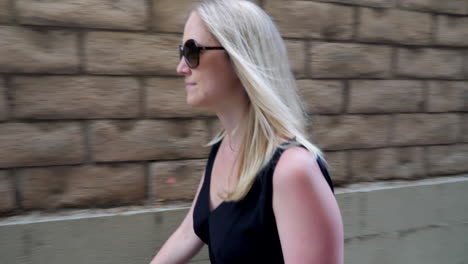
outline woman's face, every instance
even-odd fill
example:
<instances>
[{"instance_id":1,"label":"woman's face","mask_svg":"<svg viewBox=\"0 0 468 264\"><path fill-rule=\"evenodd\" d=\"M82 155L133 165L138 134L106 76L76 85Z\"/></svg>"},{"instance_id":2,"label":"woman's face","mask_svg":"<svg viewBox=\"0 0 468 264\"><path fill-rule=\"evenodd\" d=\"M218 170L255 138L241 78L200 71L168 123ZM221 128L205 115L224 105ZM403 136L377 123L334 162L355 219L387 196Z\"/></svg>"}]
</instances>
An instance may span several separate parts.
<instances>
[{"instance_id":1,"label":"woman's face","mask_svg":"<svg viewBox=\"0 0 468 264\"><path fill-rule=\"evenodd\" d=\"M177 68L177 72L185 77L185 81L187 98L186 99L188 104L195 107L204 107L209 108L215 111L221 107L227 100L236 98L239 93L243 93L240 82L228 57L224 50L203 50L200 55L198 68L190 69L182 56ZM192 12L185 25L182 45L189 39L194 39L200 46L214 46L218 47L222 45L211 35L204 23L196 12Z\"/></svg>"}]
</instances>

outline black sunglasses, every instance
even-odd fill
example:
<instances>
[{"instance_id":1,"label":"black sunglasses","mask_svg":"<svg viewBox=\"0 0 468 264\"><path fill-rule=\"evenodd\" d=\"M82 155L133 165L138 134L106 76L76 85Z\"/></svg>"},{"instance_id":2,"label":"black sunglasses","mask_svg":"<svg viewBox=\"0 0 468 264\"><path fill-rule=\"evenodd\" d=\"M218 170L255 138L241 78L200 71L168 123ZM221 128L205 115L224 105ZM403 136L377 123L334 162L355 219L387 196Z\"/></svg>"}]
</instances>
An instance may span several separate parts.
<instances>
[{"instance_id":1,"label":"black sunglasses","mask_svg":"<svg viewBox=\"0 0 468 264\"><path fill-rule=\"evenodd\" d=\"M221 50L225 48L221 47L212 47L200 46L194 39L190 39L186 41L184 45L179 45L179 61L183 56L185 60L185 61L189 68L193 69L199 66L199 62L200 54L202 50Z\"/></svg>"}]
</instances>

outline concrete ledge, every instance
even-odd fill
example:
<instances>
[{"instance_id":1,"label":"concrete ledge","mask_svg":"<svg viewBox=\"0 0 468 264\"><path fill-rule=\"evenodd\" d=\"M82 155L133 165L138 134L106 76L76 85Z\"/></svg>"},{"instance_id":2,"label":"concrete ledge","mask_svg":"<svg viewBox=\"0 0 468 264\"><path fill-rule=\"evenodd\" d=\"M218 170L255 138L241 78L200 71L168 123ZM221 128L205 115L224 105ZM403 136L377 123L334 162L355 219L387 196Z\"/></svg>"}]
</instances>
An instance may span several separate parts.
<instances>
[{"instance_id":1,"label":"concrete ledge","mask_svg":"<svg viewBox=\"0 0 468 264\"><path fill-rule=\"evenodd\" d=\"M345 231L345 264L388 263L468 263L468 178L468 174L455 177L448 177L424 180L415 182L390 182L358 184L336 190L336 196L341 209ZM99 264L148 263L159 248L180 223L188 210L180 207L165 209L143 208L126 211L120 209L98 210L78 210L65 216L16 216L0 220L0 254L2 263L19 263L23 264L42 263L95 263ZM206 246L190 263L209 263Z\"/></svg>"},{"instance_id":2,"label":"concrete ledge","mask_svg":"<svg viewBox=\"0 0 468 264\"><path fill-rule=\"evenodd\" d=\"M42 263L94 263L98 264L111 263L149 263L159 248L181 222L188 209L171 209L167 210L149 209L134 212L116 213L81 214L62 217L38 217L35 221L28 216L21 220L0 222L0 249L1 263L19 263L23 264ZM207 252L204 250L193 259L193 263L207 262L208 258Z\"/></svg>"}]
</instances>

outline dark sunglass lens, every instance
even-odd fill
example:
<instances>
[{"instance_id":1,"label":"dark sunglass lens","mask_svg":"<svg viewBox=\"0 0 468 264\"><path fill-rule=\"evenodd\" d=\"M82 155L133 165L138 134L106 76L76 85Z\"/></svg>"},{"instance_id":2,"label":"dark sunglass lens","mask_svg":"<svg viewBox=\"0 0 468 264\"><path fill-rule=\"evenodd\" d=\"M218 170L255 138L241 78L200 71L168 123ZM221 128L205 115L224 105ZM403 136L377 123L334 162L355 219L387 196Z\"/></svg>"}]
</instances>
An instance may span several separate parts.
<instances>
[{"instance_id":1,"label":"dark sunglass lens","mask_svg":"<svg viewBox=\"0 0 468 264\"><path fill-rule=\"evenodd\" d=\"M195 40L189 40L185 43L184 50L184 56L186 60L189 67L196 67L198 63L199 57L199 50L194 41Z\"/></svg>"}]
</instances>

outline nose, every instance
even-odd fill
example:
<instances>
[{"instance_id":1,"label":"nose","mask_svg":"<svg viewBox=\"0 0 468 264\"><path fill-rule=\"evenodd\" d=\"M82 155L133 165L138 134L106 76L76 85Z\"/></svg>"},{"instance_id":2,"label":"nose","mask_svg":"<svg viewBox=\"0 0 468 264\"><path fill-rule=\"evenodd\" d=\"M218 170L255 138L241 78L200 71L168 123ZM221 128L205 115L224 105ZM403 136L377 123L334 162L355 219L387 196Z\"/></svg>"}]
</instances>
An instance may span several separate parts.
<instances>
[{"instance_id":1,"label":"nose","mask_svg":"<svg viewBox=\"0 0 468 264\"><path fill-rule=\"evenodd\" d=\"M191 70L186 63L184 57L182 57L179 62L178 67L177 65L177 70L178 74L183 75L189 75L191 72Z\"/></svg>"}]
</instances>

